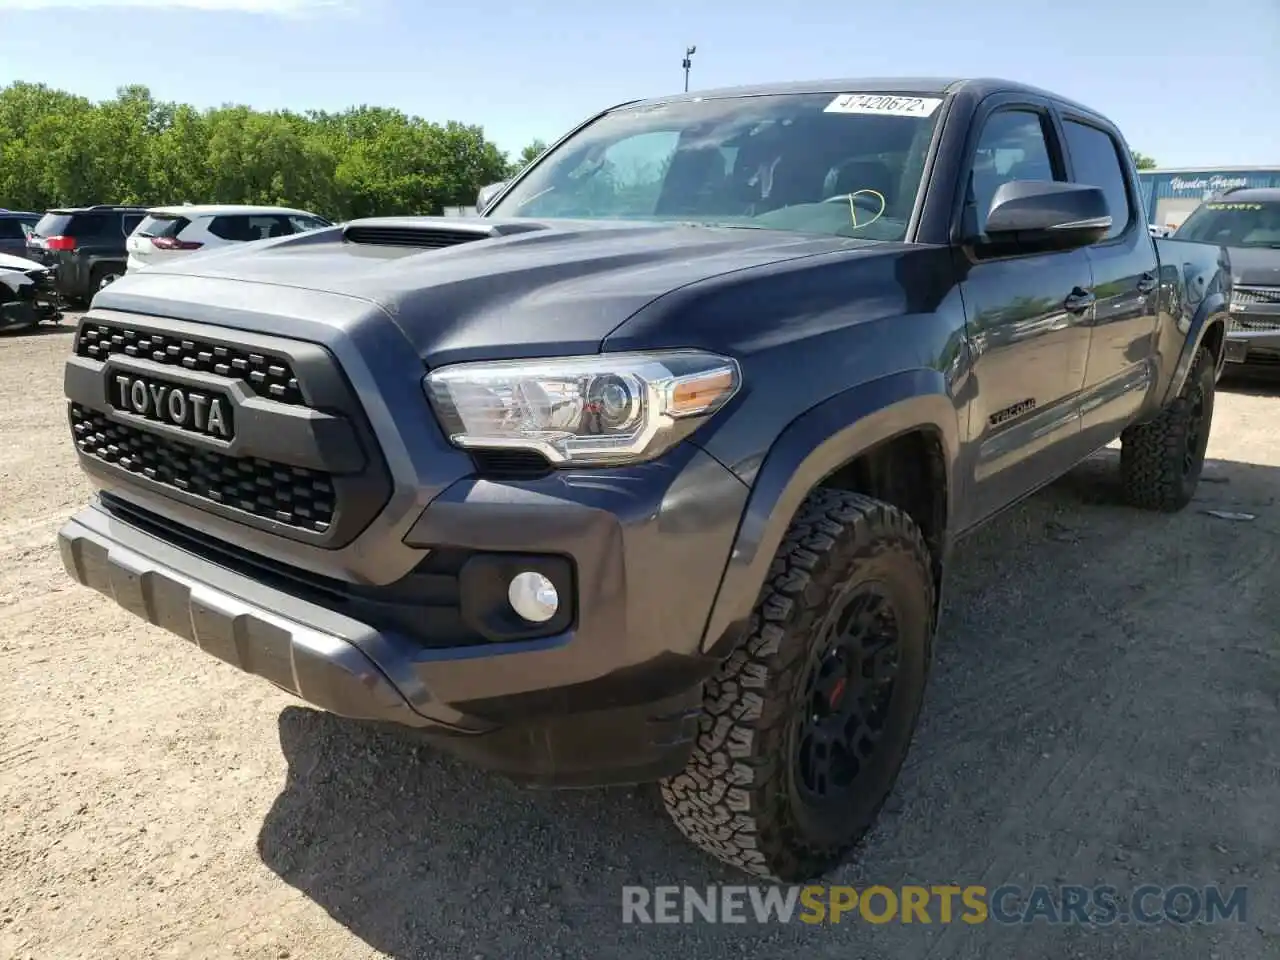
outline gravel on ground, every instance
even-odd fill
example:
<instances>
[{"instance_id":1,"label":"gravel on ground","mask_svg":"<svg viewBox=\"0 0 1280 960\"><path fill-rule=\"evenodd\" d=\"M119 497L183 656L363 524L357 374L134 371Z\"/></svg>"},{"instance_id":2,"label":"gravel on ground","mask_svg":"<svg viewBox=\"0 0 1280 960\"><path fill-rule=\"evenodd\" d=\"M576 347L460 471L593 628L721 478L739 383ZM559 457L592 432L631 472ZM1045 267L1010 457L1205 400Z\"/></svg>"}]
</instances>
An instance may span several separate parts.
<instances>
[{"instance_id":1,"label":"gravel on ground","mask_svg":"<svg viewBox=\"0 0 1280 960\"><path fill-rule=\"evenodd\" d=\"M62 328L0 339L0 957L358 960L362 958L864 958L1151 958L1155 960L1244 960L1280 957L1280 451L1280 389L1221 386L1204 482L1193 505L1173 517L1118 506L1115 453L1108 450L964 543L954 559L934 673L915 746L893 797L854 862L829 879L832 884L1114 885L1122 894L1143 884L1248 887L1245 922L1113 926L964 924L623 924L621 887L745 882L686 845L665 818L653 788L560 792L525 791L408 739L327 716L147 625L67 579L55 550L55 529L92 494L73 457L60 387L72 320Z\"/></svg>"}]
</instances>

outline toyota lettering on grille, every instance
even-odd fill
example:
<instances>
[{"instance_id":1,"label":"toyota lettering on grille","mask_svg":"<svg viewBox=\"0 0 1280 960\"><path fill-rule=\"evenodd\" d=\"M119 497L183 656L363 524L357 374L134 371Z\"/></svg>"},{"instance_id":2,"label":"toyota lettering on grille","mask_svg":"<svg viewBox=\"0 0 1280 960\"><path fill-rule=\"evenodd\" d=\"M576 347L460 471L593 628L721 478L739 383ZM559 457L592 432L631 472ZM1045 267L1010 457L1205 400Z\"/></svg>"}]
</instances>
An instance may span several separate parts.
<instances>
[{"instance_id":1,"label":"toyota lettering on grille","mask_svg":"<svg viewBox=\"0 0 1280 960\"><path fill-rule=\"evenodd\" d=\"M186 431L229 441L235 435L229 400L225 396L209 391L195 390L162 381L125 374L115 374L111 382L111 401L114 408L154 421L170 425Z\"/></svg>"}]
</instances>

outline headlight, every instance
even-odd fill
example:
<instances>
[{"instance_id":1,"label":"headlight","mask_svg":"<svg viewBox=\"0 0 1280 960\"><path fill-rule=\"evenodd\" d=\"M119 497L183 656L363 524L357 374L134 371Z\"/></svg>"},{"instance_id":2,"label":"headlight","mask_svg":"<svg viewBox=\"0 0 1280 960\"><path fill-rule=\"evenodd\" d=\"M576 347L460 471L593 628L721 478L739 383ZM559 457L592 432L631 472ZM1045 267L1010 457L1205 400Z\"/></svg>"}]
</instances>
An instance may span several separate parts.
<instances>
[{"instance_id":1,"label":"headlight","mask_svg":"<svg viewBox=\"0 0 1280 960\"><path fill-rule=\"evenodd\" d=\"M443 367L426 376L426 391L451 442L462 448L534 449L555 464L604 464L640 461L656 456L690 431L697 418L711 415L731 399L740 387L740 370L735 360L698 351L678 351L604 355L547 360L464 363Z\"/></svg>"}]
</instances>

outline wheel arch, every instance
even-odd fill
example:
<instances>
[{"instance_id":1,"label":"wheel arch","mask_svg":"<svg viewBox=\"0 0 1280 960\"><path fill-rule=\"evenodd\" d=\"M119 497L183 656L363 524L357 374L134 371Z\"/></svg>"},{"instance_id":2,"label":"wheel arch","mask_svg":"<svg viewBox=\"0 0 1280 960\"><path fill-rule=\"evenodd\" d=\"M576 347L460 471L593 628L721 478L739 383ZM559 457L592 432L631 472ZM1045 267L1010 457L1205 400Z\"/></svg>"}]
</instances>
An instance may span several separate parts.
<instances>
[{"instance_id":1,"label":"wheel arch","mask_svg":"<svg viewBox=\"0 0 1280 960\"><path fill-rule=\"evenodd\" d=\"M793 420L771 446L757 472L703 636L703 650L726 655L744 633L775 554L804 499L813 489L828 486L876 496L904 509L921 528L933 554L935 580L940 588L943 565L950 548L956 484L953 469L959 450L958 416L943 373L932 369L907 370L865 383L832 397Z\"/></svg>"},{"instance_id":2,"label":"wheel arch","mask_svg":"<svg viewBox=\"0 0 1280 960\"><path fill-rule=\"evenodd\" d=\"M1185 339L1166 390L1160 400L1160 407L1165 406L1180 394L1193 367L1197 355L1202 346L1210 351L1214 357L1215 379L1220 376L1225 364L1225 344L1228 321L1228 293L1219 286L1200 301L1190 319L1179 318L1177 322L1179 331L1184 333Z\"/></svg>"}]
</instances>

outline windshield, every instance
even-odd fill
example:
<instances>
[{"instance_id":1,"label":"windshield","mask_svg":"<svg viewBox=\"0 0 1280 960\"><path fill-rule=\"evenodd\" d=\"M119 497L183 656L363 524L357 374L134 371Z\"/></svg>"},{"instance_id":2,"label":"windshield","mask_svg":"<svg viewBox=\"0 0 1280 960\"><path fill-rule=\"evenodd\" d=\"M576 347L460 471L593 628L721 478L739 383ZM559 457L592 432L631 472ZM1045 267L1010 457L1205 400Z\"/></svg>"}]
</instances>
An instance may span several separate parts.
<instances>
[{"instance_id":1,"label":"windshield","mask_svg":"<svg viewBox=\"0 0 1280 960\"><path fill-rule=\"evenodd\" d=\"M1263 247L1280 248L1280 202L1231 201L1208 201L1198 207L1174 233L1176 239L1201 241L1229 247Z\"/></svg>"},{"instance_id":2,"label":"windshield","mask_svg":"<svg viewBox=\"0 0 1280 960\"><path fill-rule=\"evenodd\" d=\"M660 220L777 229L884 240L902 240L914 205L941 99L927 97L829 93L730 98L621 108L598 119L546 155L485 216L510 217Z\"/></svg>"}]
</instances>

